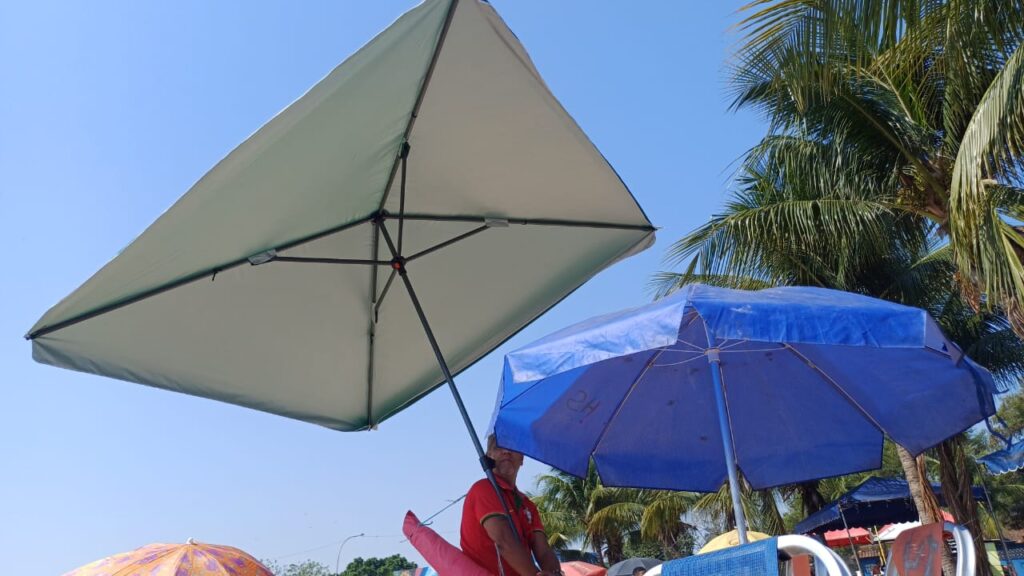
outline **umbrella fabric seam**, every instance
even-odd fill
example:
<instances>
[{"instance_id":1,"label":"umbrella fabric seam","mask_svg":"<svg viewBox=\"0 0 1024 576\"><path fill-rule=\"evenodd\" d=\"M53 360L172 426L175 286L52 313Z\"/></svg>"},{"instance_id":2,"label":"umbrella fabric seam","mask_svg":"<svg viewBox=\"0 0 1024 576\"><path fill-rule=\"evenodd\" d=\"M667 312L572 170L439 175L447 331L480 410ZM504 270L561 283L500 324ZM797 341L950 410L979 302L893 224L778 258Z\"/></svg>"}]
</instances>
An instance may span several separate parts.
<instances>
[{"instance_id":1,"label":"umbrella fabric seam","mask_svg":"<svg viewBox=\"0 0 1024 576\"><path fill-rule=\"evenodd\" d=\"M403 158L403 150L408 143L420 109L430 84L439 57L458 6L459 0L450 0L445 19L440 29L434 46L433 53L425 71L418 90L417 98L409 114L408 120L399 145L399 150L395 157L378 206L378 211L382 211L387 201L399 164Z\"/></svg>"},{"instance_id":2,"label":"umbrella fabric seam","mask_svg":"<svg viewBox=\"0 0 1024 576\"><path fill-rule=\"evenodd\" d=\"M110 576L127 576L130 569L137 569L137 566L133 566L129 564L115 572ZM157 554L154 558L154 560L166 557L178 551L172 548L171 548Z\"/></svg>"},{"instance_id":3,"label":"umbrella fabric seam","mask_svg":"<svg viewBox=\"0 0 1024 576\"><path fill-rule=\"evenodd\" d=\"M375 425L373 418L373 393L375 373L375 359L376 355L375 344L379 308L377 291L378 277L378 268L374 266L371 270L369 313L367 339L368 348L367 353L367 429L373 429ZM381 222L373 221L371 236L371 258L378 259L380 255L380 230ZM389 286L395 272L393 269L387 285Z\"/></svg>"}]
</instances>

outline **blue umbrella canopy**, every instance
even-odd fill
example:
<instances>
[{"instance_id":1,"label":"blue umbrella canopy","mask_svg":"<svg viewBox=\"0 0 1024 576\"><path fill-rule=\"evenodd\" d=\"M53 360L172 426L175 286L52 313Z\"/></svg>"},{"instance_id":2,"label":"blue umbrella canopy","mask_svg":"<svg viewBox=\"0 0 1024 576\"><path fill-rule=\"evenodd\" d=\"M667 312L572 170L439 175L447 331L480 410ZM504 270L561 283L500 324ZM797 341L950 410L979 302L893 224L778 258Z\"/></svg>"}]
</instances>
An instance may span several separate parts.
<instances>
[{"instance_id":1,"label":"blue umbrella canopy","mask_svg":"<svg viewBox=\"0 0 1024 576\"><path fill-rule=\"evenodd\" d=\"M1024 441L1009 443L1006 448L999 450L985 456L978 458L978 462L983 464L990 473L996 475L1013 472L1024 468Z\"/></svg>"},{"instance_id":2,"label":"blue umbrella canopy","mask_svg":"<svg viewBox=\"0 0 1024 576\"><path fill-rule=\"evenodd\" d=\"M995 413L992 377L960 352L923 310L854 294L817 288L786 287L751 292L692 285L650 305L591 319L538 340L506 356L499 402L493 424L499 443L575 475L583 476L592 457L605 485L710 492L724 484L731 457L751 485L757 489L879 468L885 434L915 455ZM721 382L722 400L716 403L716 377Z\"/></svg>"}]
</instances>

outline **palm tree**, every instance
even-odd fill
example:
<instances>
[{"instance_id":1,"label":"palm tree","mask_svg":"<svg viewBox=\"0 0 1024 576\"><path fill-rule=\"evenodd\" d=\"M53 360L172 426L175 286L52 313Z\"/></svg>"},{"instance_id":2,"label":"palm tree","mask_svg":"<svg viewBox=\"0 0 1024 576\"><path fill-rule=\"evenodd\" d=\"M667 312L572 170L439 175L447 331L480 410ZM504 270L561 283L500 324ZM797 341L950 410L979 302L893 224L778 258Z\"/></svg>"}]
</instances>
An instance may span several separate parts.
<instances>
[{"instance_id":1,"label":"palm tree","mask_svg":"<svg viewBox=\"0 0 1024 576\"><path fill-rule=\"evenodd\" d=\"M591 465L586 476L579 478L553 468L548 474L543 474L537 478L538 493L529 495L537 505L551 545L555 549L565 549L573 543L582 541L584 546L589 545L598 556L602 555L603 540L601 535L589 535L587 526L592 510L591 505L593 492L601 486L595 467Z\"/></svg>"},{"instance_id":2,"label":"palm tree","mask_svg":"<svg viewBox=\"0 0 1024 576\"><path fill-rule=\"evenodd\" d=\"M876 159L855 153L841 143L814 143L810 135L794 132L785 136L770 135L744 157L736 182L738 186L725 210L672 246L669 262L687 264L683 273L664 272L653 280L658 296L693 281L736 287L800 284L837 288L881 297L928 309L951 337L972 356L1010 382L1020 377L1024 350L1005 317L989 313L977 313L963 301L955 280L956 264L939 225L919 215L892 207L899 192L899 182L869 169ZM925 489L924 463L897 448L918 507L924 521L939 521L938 505L930 490ZM967 523L977 520L972 501L951 497L969 507L959 511ZM954 452L939 450L945 468L955 469ZM813 487L804 486L804 494L814 494Z\"/></svg>"},{"instance_id":3,"label":"palm tree","mask_svg":"<svg viewBox=\"0 0 1024 576\"><path fill-rule=\"evenodd\" d=\"M642 539L658 542L662 552L661 558L667 560L677 557L680 551L680 547L691 527L681 520L694 509L699 497L696 493L669 491L652 491L647 505L641 518L640 535ZM685 550L684 553L692 553L692 550Z\"/></svg>"},{"instance_id":4,"label":"palm tree","mask_svg":"<svg viewBox=\"0 0 1024 576\"><path fill-rule=\"evenodd\" d=\"M748 13L739 26L745 33L731 73L735 107L758 110L768 122L769 134L745 156L740 169L739 188L725 212L678 242L669 254L677 262L689 261L683 274L662 274L656 281L661 293L692 279L737 286L808 284L857 291L931 309L950 306L953 327L968 319L985 330L979 346L997 355L1006 351L993 343L1008 338L999 321L1024 334L1024 237L1014 223L1023 214L1024 190L1020 189L1021 144L1024 138L1024 4L1017 0L954 0L923 2L908 0L757 0L743 9ZM938 508L923 485L923 464L900 454L923 518L928 519ZM956 439L938 452L947 472L956 470Z\"/></svg>"},{"instance_id":5,"label":"palm tree","mask_svg":"<svg viewBox=\"0 0 1024 576\"><path fill-rule=\"evenodd\" d=\"M627 543L640 544L645 541L655 543L661 548L663 558L668 559L677 556L678 545L689 527L681 519L693 506L697 496L688 493L605 487L601 483L592 462L586 476L582 478L554 469L538 478L538 493L532 496L540 512L549 537L549 544L558 549L564 549L576 543L580 543L611 564L623 560Z\"/></svg>"},{"instance_id":6,"label":"palm tree","mask_svg":"<svg viewBox=\"0 0 1024 576\"><path fill-rule=\"evenodd\" d=\"M735 108L749 108L764 114L772 138L795 138L798 146L832 145L854 163L843 169L848 179L885 185L884 193L875 199L890 209L929 220L948 241L950 255L967 302L975 308L1003 309L1019 334L1024 334L1024 237L1014 223L1022 213L1021 161L1024 131L1024 1L1015 0L755 0L745 7L746 16L739 25L744 34L730 77Z\"/></svg>"},{"instance_id":7,"label":"palm tree","mask_svg":"<svg viewBox=\"0 0 1024 576\"><path fill-rule=\"evenodd\" d=\"M769 534L785 534L785 523L776 498L777 494L776 490L752 490L746 481L741 479L741 501L750 529ZM718 491L701 495L693 506L694 511L712 524L730 530L737 526L728 484L724 484Z\"/></svg>"}]
</instances>

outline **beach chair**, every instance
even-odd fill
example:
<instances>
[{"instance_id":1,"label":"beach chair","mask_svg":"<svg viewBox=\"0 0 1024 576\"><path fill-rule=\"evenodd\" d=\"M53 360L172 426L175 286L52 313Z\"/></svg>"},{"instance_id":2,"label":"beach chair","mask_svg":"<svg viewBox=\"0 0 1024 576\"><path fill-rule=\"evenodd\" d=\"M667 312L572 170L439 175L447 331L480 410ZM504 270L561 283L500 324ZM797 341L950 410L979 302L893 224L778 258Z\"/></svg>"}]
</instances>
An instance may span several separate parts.
<instances>
[{"instance_id":1,"label":"beach chair","mask_svg":"<svg viewBox=\"0 0 1024 576\"><path fill-rule=\"evenodd\" d=\"M941 549L944 538L943 533L952 534L956 547L956 576L974 576L976 565L974 546L970 532L962 526L948 522L923 525L906 530L899 534L891 547L886 566L885 576L942 576Z\"/></svg>"},{"instance_id":2,"label":"beach chair","mask_svg":"<svg viewBox=\"0 0 1024 576\"><path fill-rule=\"evenodd\" d=\"M798 535L785 535L708 553L666 562L646 572L645 576L776 576L780 574L779 563L800 556L808 556L814 559L818 568L817 576L851 576L849 570L839 557L824 545L809 537Z\"/></svg>"}]
</instances>

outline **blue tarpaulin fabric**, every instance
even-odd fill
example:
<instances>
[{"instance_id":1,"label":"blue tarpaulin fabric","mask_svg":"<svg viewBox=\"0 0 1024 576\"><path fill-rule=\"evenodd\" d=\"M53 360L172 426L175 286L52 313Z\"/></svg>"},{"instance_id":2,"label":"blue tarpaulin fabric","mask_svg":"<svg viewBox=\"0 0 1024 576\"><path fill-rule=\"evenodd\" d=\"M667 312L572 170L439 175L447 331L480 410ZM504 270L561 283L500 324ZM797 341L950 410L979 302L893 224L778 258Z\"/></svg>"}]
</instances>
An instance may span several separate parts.
<instances>
[{"instance_id":1,"label":"blue tarpaulin fabric","mask_svg":"<svg viewBox=\"0 0 1024 576\"><path fill-rule=\"evenodd\" d=\"M879 526L890 523L917 521L918 515L907 482L901 478L890 478L870 477L852 490L841 496L826 507L800 521L794 528L794 532L800 534L817 533L844 528L843 515L849 528ZM930 484L941 505L945 505L940 484ZM984 494L981 487L972 487L972 494L975 500L984 501Z\"/></svg>"},{"instance_id":2,"label":"blue tarpaulin fabric","mask_svg":"<svg viewBox=\"0 0 1024 576\"><path fill-rule=\"evenodd\" d=\"M497 411L492 422L500 444L580 477L586 474L591 456L605 485L711 492L719 489L727 476L706 350L713 349L720 353L729 424L739 468L755 489L879 468L883 434L916 454L994 414L992 376L965 357L923 310L848 293L808 287L780 288L750 292L692 285L649 305L595 318L549 335L506 356Z\"/></svg>"},{"instance_id":3,"label":"blue tarpaulin fabric","mask_svg":"<svg viewBox=\"0 0 1024 576\"><path fill-rule=\"evenodd\" d=\"M743 576L778 576L778 551L776 537L705 554L700 554L667 562L662 564L662 576L720 576L724 575Z\"/></svg>"},{"instance_id":4,"label":"blue tarpaulin fabric","mask_svg":"<svg viewBox=\"0 0 1024 576\"><path fill-rule=\"evenodd\" d=\"M978 462L984 464L988 471L993 474L997 475L1016 471L1024 468L1024 441L1020 441L1012 444L1006 448L992 453L978 459Z\"/></svg>"}]
</instances>

